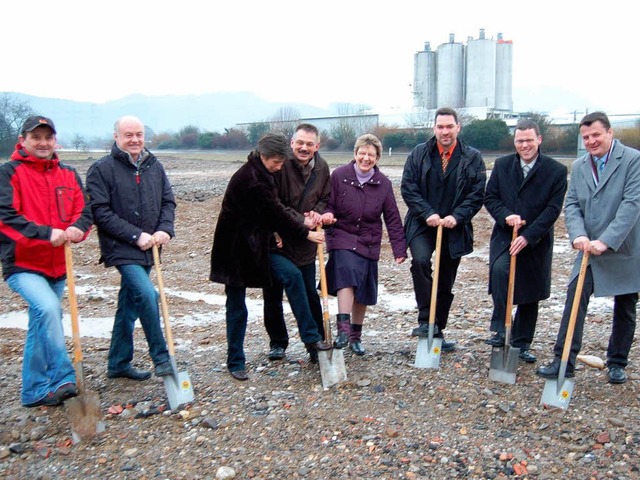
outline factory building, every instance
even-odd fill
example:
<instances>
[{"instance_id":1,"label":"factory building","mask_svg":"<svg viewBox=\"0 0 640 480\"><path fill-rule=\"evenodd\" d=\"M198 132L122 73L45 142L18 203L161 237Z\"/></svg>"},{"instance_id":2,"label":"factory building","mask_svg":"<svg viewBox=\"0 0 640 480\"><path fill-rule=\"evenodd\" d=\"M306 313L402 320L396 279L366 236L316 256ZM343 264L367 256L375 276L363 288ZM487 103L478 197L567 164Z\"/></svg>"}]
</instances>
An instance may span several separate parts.
<instances>
[{"instance_id":1,"label":"factory building","mask_svg":"<svg viewBox=\"0 0 640 480\"><path fill-rule=\"evenodd\" d=\"M456 108L462 114L472 115L477 118L505 118L511 116L513 108L512 81L512 42L502 39L502 33L498 33L497 39L486 38L484 29L480 29L479 38L468 37L466 45L455 41L455 34L450 34L449 41L438 46L434 52L431 48L430 42L426 42L423 50L416 53L414 59L413 110L419 112L424 121L433 115L436 109L445 106Z\"/></svg>"}]
</instances>

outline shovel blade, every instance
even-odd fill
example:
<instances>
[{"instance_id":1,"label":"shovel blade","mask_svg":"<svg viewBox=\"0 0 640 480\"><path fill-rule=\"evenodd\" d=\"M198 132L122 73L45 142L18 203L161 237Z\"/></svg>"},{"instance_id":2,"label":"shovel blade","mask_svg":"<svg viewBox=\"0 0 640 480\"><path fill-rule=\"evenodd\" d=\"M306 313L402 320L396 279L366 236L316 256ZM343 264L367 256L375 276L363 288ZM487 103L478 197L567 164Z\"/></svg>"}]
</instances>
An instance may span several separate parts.
<instances>
[{"instance_id":1,"label":"shovel blade","mask_svg":"<svg viewBox=\"0 0 640 480\"><path fill-rule=\"evenodd\" d=\"M329 388L332 386L347 380L347 376L343 351L342 349L333 349L325 351L318 351L318 358L323 388Z\"/></svg>"},{"instance_id":2,"label":"shovel blade","mask_svg":"<svg viewBox=\"0 0 640 480\"><path fill-rule=\"evenodd\" d=\"M195 397L194 396L193 387L187 371L179 372L175 372L175 369L173 374L162 377L164 382L165 389L169 403L170 408L173 410L177 409L180 405L193 402Z\"/></svg>"},{"instance_id":3,"label":"shovel blade","mask_svg":"<svg viewBox=\"0 0 640 480\"><path fill-rule=\"evenodd\" d=\"M565 379L560 383L558 379L550 379L546 380L540 404L560 408L565 410L568 408L571 398L575 383L573 379Z\"/></svg>"},{"instance_id":4,"label":"shovel blade","mask_svg":"<svg viewBox=\"0 0 640 480\"><path fill-rule=\"evenodd\" d=\"M520 351L520 348L502 346L504 347L494 347L492 350L489 375L490 380L510 384L515 384L516 380L516 375Z\"/></svg>"},{"instance_id":5,"label":"shovel blade","mask_svg":"<svg viewBox=\"0 0 640 480\"><path fill-rule=\"evenodd\" d=\"M64 404L71 424L72 436L72 440L74 444L79 442L85 439L89 439L100 433L104 432L105 428L102 418L99 395L95 392L85 390L75 397L66 400Z\"/></svg>"},{"instance_id":6,"label":"shovel blade","mask_svg":"<svg viewBox=\"0 0 640 480\"><path fill-rule=\"evenodd\" d=\"M424 368L439 369L442 345L442 338L432 338L430 343L429 338L419 337L418 342L414 366L417 368Z\"/></svg>"}]
</instances>

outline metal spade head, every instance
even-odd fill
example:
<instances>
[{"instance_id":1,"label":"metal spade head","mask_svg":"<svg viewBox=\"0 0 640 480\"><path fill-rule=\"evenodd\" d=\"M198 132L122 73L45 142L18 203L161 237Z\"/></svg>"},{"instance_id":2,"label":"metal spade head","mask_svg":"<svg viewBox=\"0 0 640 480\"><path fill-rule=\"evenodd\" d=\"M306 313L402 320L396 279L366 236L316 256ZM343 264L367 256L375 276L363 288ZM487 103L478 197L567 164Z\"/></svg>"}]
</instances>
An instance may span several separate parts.
<instances>
[{"instance_id":1,"label":"metal spade head","mask_svg":"<svg viewBox=\"0 0 640 480\"><path fill-rule=\"evenodd\" d=\"M443 338L433 338L431 339L423 337L419 337L414 366L417 368L424 368L439 369Z\"/></svg>"},{"instance_id":2,"label":"metal spade head","mask_svg":"<svg viewBox=\"0 0 640 480\"><path fill-rule=\"evenodd\" d=\"M556 407L566 410L568 408L571 398L575 383L574 379L566 379L566 378L561 381L558 379L550 379L546 380L540 404Z\"/></svg>"},{"instance_id":3,"label":"metal spade head","mask_svg":"<svg viewBox=\"0 0 640 480\"><path fill-rule=\"evenodd\" d=\"M173 357L169 360L171 361L173 372L171 375L163 376L164 385L170 407L173 410L177 409L181 404L194 402L194 394L192 384L187 371L177 372L177 368Z\"/></svg>"},{"instance_id":4,"label":"metal spade head","mask_svg":"<svg viewBox=\"0 0 640 480\"><path fill-rule=\"evenodd\" d=\"M494 347L492 350L489 375L490 380L511 384L515 384L516 380L516 375L520 351L520 348L508 346L504 346L500 347Z\"/></svg>"},{"instance_id":5,"label":"metal spade head","mask_svg":"<svg viewBox=\"0 0 640 480\"><path fill-rule=\"evenodd\" d=\"M343 350L341 349L332 349L325 351L318 351L318 359L322 381L323 388L327 388L347 380L346 366L345 365Z\"/></svg>"}]
</instances>

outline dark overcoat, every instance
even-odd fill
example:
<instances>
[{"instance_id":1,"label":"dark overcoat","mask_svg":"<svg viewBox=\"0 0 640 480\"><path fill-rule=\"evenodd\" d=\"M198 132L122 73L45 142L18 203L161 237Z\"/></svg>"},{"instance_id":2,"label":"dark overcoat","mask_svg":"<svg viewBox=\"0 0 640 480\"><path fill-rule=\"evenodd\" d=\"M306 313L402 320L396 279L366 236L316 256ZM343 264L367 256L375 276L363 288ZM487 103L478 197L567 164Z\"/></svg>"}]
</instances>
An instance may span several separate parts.
<instances>
[{"instance_id":1,"label":"dark overcoat","mask_svg":"<svg viewBox=\"0 0 640 480\"><path fill-rule=\"evenodd\" d=\"M487 185L485 193L485 206L495 221L490 244L490 269L501 254L509 249L512 238L513 229L504 222L507 216L517 213L527 224L517 232L528 240L528 245L517 255L514 304L535 302L548 298L550 294L552 257L554 238L554 225L561 212L567 187L567 168L559 162L545 155L540 154L528 176L524 178L518 154L511 154L497 159ZM489 294L493 290L489 283Z\"/></svg>"},{"instance_id":2,"label":"dark overcoat","mask_svg":"<svg viewBox=\"0 0 640 480\"><path fill-rule=\"evenodd\" d=\"M232 177L226 189L217 223L212 246L210 280L230 286L259 288L271 285L268 255L274 231L284 232L288 235L304 238L309 234L304 224L293 219L289 216L278 199L273 174L267 171L258 155L250 154L247 161Z\"/></svg>"},{"instance_id":3,"label":"dark overcoat","mask_svg":"<svg viewBox=\"0 0 640 480\"><path fill-rule=\"evenodd\" d=\"M417 145L409 155L404 166L401 187L401 194L408 208L405 218L405 228L406 241L409 246L414 237L429 231L435 232L435 228L427 226L426 219L436 213L445 216L451 213L457 222L457 226L447 232L449 251L452 259L456 259L473 252L473 230L472 219L482 207L486 180L486 168L480 152L459 139L456 149L460 149L461 157L458 165L453 203L451 212L438 212L434 205L429 203L429 189L428 178L433 167L432 152L437 151L436 138L432 136L427 142Z\"/></svg>"}]
</instances>

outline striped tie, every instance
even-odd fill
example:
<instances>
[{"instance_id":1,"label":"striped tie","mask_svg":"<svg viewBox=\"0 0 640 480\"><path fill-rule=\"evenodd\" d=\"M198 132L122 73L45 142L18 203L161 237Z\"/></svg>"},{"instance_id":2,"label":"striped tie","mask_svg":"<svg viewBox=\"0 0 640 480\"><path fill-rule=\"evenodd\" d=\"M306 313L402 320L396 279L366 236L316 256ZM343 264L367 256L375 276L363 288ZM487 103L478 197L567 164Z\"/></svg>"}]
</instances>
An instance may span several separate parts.
<instances>
[{"instance_id":1,"label":"striped tie","mask_svg":"<svg viewBox=\"0 0 640 480\"><path fill-rule=\"evenodd\" d=\"M524 178L526 178L528 175L531 169L531 166L527 165L525 165L522 167L523 173Z\"/></svg>"},{"instance_id":2,"label":"striped tie","mask_svg":"<svg viewBox=\"0 0 640 480\"><path fill-rule=\"evenodd\" d=\"M442 168L443 174L445 173L448 166L449 160L449 156L447 151L443 151L441 155L442 161Z\"/></svg>"}]
</instances>

